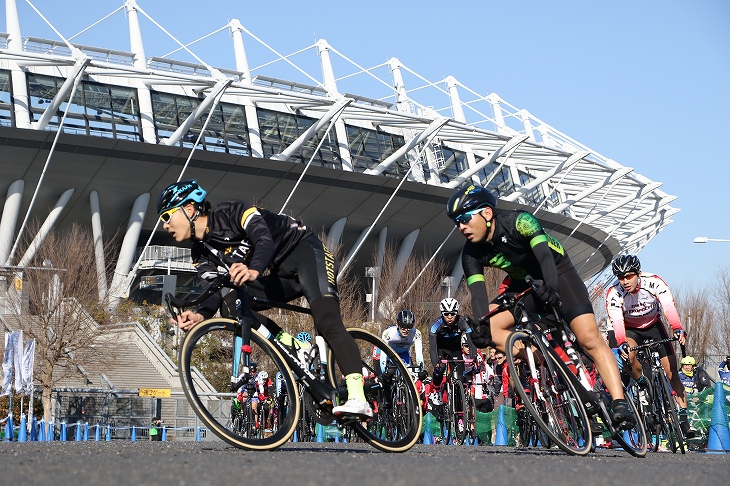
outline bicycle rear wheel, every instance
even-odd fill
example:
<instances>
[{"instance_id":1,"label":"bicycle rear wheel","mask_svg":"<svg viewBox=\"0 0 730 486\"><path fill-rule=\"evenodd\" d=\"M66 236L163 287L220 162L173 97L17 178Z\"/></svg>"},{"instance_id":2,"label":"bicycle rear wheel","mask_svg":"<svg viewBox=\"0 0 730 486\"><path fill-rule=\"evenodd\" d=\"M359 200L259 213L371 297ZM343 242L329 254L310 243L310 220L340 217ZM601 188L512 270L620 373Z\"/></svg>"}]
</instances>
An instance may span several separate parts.
<instances>
[{"instance_id":1,"label":"bicycle rear wheel","mask_svg":"<svg viewBox=\"0 0 730 486\"><path fill-rule=\"evenodd\" d=\"M510 373L515 383L515 389L532 417L553 443L569 454L576 455L584 455L591 451L592 444L592 436L589 419L577 392L563 367L563 363L549 352L543 355L538 344L529 333L522 331L514 331L508 338L506 344L506 355ZM515 348L524 350L529 358L526 364L529 376L528 393L520 382L515 353ZM551 372L545 360L551 360L555 373Z\"/></svg>"},{"instance_id":2,"label":"bicycle rear wheel","mask_svg":"<svg viewBox=\"0 0 730 486\"><path fill-rule=\"evenodd\" d=\"M464 422L466 429L466 435L472 442L476 435L476 405L475 400L471 393L469 393L466 398L464 409Z\"/></svg>"},{"instance_id":3,"label":"bicycle rear wheel","mask_svg":"<svg viewBox=\"0 0 730 486\"><path fill-rule=\"evenodd\" d=\"M361 365L364 375L372 374L381 378L380 364L372 361L374 347L380 349L381 357L387 356L388 364L395 366L395 372L386 383L395 387L401 387L403 394L401 404L395 403L382 387L365 387L366 398L377 412L375 417L368 422L356 422L347 423L361 438L376 448L385 452L403 452L409 450L417 441L421 433L422 418L419 397L407 367L393 349L377 336L363 329L355 328L346 329L355 340L360 352ZM339 366L335 366L335 376L342 376Z\"/></svg>"},{"instance_id":4,"label":"bicycle rear wheel","mask_svg":"<svg viewBox=\"0 0 730 486\"><path fill-rule=\"evenodd\" d=\"M271 377L281 372L284 387L289 398L289 407L279 420L278 427L269 435L257 433L254 417L244 419L243 423L235 424L226 411L231 410L231 401L236 393L231 391L231 377L238 374L238 370L233 370L235 337L241 333L237 321L226 319L209 319L195 326L185 334L179 352L179 365L181 384L188 401L198 417L215 435L233 446L250 450L269 450L279 447L289 439L295 430L301 410L298 390L291 372L278 351L256 330L252 330L251 341L251 360L257 363L260 371L266 370Z\"/></svg>"}]
</instances>

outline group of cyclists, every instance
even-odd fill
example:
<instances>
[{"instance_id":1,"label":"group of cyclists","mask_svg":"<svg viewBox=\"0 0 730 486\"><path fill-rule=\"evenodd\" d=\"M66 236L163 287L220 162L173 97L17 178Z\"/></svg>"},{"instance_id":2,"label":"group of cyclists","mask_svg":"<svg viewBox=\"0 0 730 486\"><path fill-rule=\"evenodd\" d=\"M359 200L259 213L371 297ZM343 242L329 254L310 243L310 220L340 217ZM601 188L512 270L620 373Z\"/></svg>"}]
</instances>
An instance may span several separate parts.
<instances>
[{"instance_id":1,"label":"group of cyclists","mask_svg":"<svg viewBox=\"0 0 730 486\"><path fill-rule=\"evenodd\" d=\"M498 307L496 296L490 299L483 271L490 266L506 272L498 293L516 294L528 288L527 277L535 278L534 291L523 298L528 310L537 313L556 307L595 367L612 399L609 407L615 427L626 428L635 422L625 396L618 360L625 362L624 368L641 386L649 386L632 347L649 340L665 339L668 335L660 316L664 315L681 346L687 341L669 288L658 275L642 272L639 260L635 255L620 255L611 266L617 281L607 292L606 303L613 334L615 354L600 332L587 289L561 242L546 232L538 218L526 211L498 209L497 198L487 189L474 183L456 191L447 202L446 213L466 240L462 252L462 263L474 318L459 313L459 302L449 297L440 302L440 317L428 327L429 351L433 372L430 377L425 371L421 337L411 310L399 311L395 324L384 330L383 337L408 364L412 363L410 349L415 346L415 364L421 368L416 378L437 397L444 380L445 360L470 356L469 370L463 359L458 370L468 381L483 410L494 405L495 393L487 391L487 384L495 382L498 352L503 363L505 343L515 322L512 312L502 311L487 320L479 318ZM367 420L373 417L373 406L364 398L363 375L355 342L345 330L339 306L336 259L313 232L300 221L235 199L211 205L203 188L194 180L173 183L161 193L156 207L164 228L177 242L192 241L192 257L203 285L218 275L218 266L226 266L234 290L255 281L260 285L248 288L249 293L285 303L303 295L309 304L317 333L329 344L347 385L347 400L333 408L333 413ZM692 432L687 421L685 392L673 347L669 342L661 349L661 362L676 394L682 430L688 435ZM221 304L221 295L213 295L196 309L184 311L176 321L184 331L216 314ZM311 345L281 330L275 337L295 353L306 353ZM495 350L495 357L485 357L479 349L489 347ZM500 375L507 373L503 364L498 367ZM499 382L497 397L504 392ZM486 368L491 359L491 372Z\"/></svg>"}]
</instances>

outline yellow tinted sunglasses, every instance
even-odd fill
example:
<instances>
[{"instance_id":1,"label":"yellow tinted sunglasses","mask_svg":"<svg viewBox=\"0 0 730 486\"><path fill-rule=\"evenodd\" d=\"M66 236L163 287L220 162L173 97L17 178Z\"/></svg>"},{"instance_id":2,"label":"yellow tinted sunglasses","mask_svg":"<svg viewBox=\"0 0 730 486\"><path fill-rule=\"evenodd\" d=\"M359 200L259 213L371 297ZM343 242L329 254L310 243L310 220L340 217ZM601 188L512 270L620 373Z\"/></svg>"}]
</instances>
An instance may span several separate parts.
<instances>
[{"instance_id":1,"label":"yellow tinted sunglasses","mask_svg":"<svg viewBox=\"0 0 730 486\"><path fill-rule=\"evenodd\" d=\"M160 220L164 223L169 223L170 220L173 213L180 209L180 207L178 206L165 211L164 212L160 214Z\"/></svg>"}]
</instances>

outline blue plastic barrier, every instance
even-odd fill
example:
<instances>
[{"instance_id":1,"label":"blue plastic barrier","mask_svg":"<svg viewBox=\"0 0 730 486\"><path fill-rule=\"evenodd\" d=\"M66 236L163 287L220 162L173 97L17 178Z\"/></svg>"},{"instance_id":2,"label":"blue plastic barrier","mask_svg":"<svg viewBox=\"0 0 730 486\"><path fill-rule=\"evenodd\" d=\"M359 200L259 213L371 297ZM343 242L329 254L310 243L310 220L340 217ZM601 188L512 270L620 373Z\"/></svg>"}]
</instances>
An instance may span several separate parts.
<instances>
[{"instance_id":1,"label":"blue plastic barrier","mask_svg":"<svg viewBox=\"0 0 730 486\"><path fill-rule=\"evenodd\" d=\"M88 442L89 438L89 425L87 421L84 425L83 436L83 440L84 442Z\"/></svg>"},{"instance_id":2,"label":"blue plastic barrier","mask_svg":"<svg viewBox=\"0 0 730 486\"><path fill-rule=\"evenodd\" d=\"M47 426L48 428L46 438L48 442L55 440L55 425L53 421L50 421Z\"/></svg>"},{"instance_id":3,"label":"blue plastic barrier","mask_svg":"<svg viewBox=\"0 0 730 486\"><path fill-rule=\"evenodd\" d=\"M79 442L82 441L82 425L80 421L79 421L74 425L76 426L75 435L75 441Z\"/></svg>"},{"instance_id":4,"label":"blue plastic barrier","mask_svg":"<svg viewBox=\"0 0 730 486\"><path fill-rule=\"evenodd\" d=\"M111 427L109 424L106 427L105 441L110 441L111 439Z\"/></svg>"},{"instance_id":5,"label":"blue plastic barrier","mask_svg":"<svg viewBox=\"0 0 730 486\"><path fill-rule=\"evenodd\" d=\"M46 425L44 421L44 419L41 419L39 423L39 428L38 441L43 442L47 441L46 440Z\"/></svg>"},{"instance_id":6,"label":"blue plastic barrier","mask_svg":"<svg viewBox=\"0 0 730 486\"><path fill-rule=\"evenodd\" d=\"M161 441L166 441L166 432L167 428L163 426L162 429L161 437Z\"/></svg>"},{"instance_id":7,"label":"blue plastic barrier","mask_svg":"<svg viewBox=\"0 0 730 486\"><path fill-rule=\"evenodd\" d=\"M61 425L61 430L59 440L62 441L66 441L67 439L67 425L65 421L63 421Z\"/></svg>"},{"instance_id":8,"label":"blue plastic barrier","mask_svg":"<svg viewBox=\"0 0 730 486\"><path fill-rule=\"evenodd\" d=\"M100 439L100 424L97 423L95 426L94 440L98 442Z\"/></svg>"},{"instance_id":9,"label":"blue plastic barrier","mask_svg":"<svg viewBox=\"0 0 730 486\"><path fill-rule=\"evenodd\" d=\"M131 441L134 442L136 441L136 426L132 426L131 433Z\"/></svg>"}]
</instances>

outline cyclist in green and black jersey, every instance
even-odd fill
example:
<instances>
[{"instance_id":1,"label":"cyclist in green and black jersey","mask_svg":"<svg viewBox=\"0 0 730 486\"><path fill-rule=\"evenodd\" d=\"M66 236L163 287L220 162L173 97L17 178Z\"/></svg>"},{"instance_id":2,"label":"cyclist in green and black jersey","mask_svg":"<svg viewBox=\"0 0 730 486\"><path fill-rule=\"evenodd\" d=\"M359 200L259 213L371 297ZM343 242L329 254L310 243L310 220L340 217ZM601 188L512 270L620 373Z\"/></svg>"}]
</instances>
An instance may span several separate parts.
<instances>
[{"instance_id":1,"label":"cyclist in green and black jersey","mask_svg":"<svg viewBox=\"0 0 730 486\"><path fill-rule=\"evenodd\" d=\"M528 308L536 312L546 304L558 306L582 347L593 360L614 400L612 406L614 423L634 422L624 397L619 371L612 351L601 337L586 288L560 242L545 232L539 220L528 212L500 210L496 208L497 200L487 189L477 185L470 185L456 191L447 203L447 213L467 240L463 248L462 263L472 300L472 309L477 319L498 306L488 300L484 274L484 267L500 268L508 274L510 281L506 292L517 293L527 288L526 275L540 280L544 283L525 299ZM489 323L480 323L475 330L476 335L489 335L502 351L515 321L511 312L504 311L491 318Z\"/></svg>"}]
</instances>

